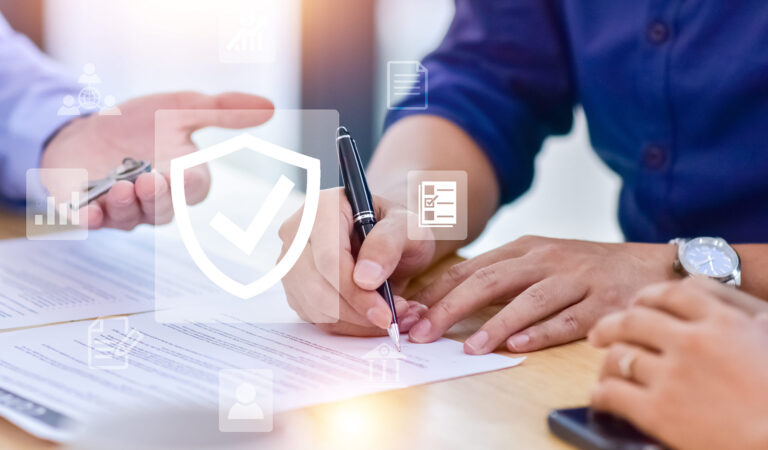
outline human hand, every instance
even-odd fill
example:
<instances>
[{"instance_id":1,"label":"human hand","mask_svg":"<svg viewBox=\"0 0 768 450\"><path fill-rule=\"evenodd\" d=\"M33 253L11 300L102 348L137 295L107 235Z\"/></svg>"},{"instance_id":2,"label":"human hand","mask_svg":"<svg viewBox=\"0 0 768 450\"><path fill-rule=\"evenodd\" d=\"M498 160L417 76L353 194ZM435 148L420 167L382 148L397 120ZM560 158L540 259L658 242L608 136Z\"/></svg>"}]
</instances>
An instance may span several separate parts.
<instances>
[{"instance_id":1,"label":"human hand","mask_svg":"<svg viewBox=\"0 0 768 450\"><path fill-rule=\"evenodd\" d=\"M410 331L410 339L415 342L432 342L444 334L450 327L476 310L494 303L507 304L464 343L464 351L471 354L483 354L493 351L504 341L511 352L528 352L582 338L601 316L625 307L638 289L652 283L671 279L677 276L673 271L674 247L669 245L635 244L609 244L526 236L475 258L454 265L438 280L412 298L430 308L423 317Z\"/></svg>"},{"instance_id":2,"label":"human hand","mask_svg":"<svg viewBox=\"0 0 768 450\"><path fill-rule=\"evenodd\" d=\"M338 334L365 336L385 335L392 318L388 305L375 290L389 277L394 293L401 292L411 277L423 271L432 261L435 251L435 240L411 240L407 238L407 215L411 213L405 207L380 196L372 196L378 222L357 251L353 231L352 210L341 188L321 191L315 224L305 249L293 268L282 280L289 303L303 320L316 324L325 331ZM414 302L406 302L400 295L395 295L396 308L401 332L406 332L418 319L426 308ZM282 258L295 236L301 217L301 209L281 226L279 234L283 243Z\"/></svg>"},{"instance_id":3,"label":"human hand","mask_svg":"<svg viewBox=\"0 0 768 450\"><path fill-rule=\"evenodd\" d=\"M240 93L226 93L212 96L194 92L179 92L140 97L119 105L121 115L117 116L96 114L74 120L60 131L50 142L42 155L41 168L87 168L91 180L103 177L127 156L150 161L156 170L139 176L135 183L120 180L104 195L81 210L81 223L87 223L90 228L109 227L128 230L141 223L161 224L169 222L173 216L168 168L170 159L198 150L191 138L192 133L198 129L210 126L230 128L242 128L259 125L271 117L274 108L270 101L258 96ZM185 187L187 203L194 204L204 200L210 185L210 175L206 165L200 165L185 171ZM155 113L159 110L181 110L170 121L172 129L163 130L161 143L155 140ZM224 114L223 110L240 110ZM192 114L187 110L201 110Z\"/></svg>"},{"instance_id":4,"label":"human hand","mask_svg":"<svg viewBox=\"0 0 768 450\"><path fill-rule=\"evenodd\" d=\"M681 282L656 285L641 291L631 309L604 317L589 334L589 341L598 347L609 348L592 401L593 407L622 416L643 430L675 448L688 449L723 448L768 449L768 358L765 353L768 343L768 313L756 311L753 317L731 305L760 302L746 294L708 280L687 279Z\"/></svg>"}]
</instances>

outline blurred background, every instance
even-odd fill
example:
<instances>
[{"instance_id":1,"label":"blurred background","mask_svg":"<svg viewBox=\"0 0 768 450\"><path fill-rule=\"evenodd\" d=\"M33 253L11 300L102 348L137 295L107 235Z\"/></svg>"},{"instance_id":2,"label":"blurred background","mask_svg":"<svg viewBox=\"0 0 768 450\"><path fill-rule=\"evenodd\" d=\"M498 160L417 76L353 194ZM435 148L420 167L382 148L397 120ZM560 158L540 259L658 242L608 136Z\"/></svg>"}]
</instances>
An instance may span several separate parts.
<instances>
[{"instance_id":1,"label":"blurred background","mask_svg":"<svg viewBox=\"0 0 768 450\"><path fill-rule=\"evenodd\" d=\"M235 89L270 97L279 109L337 109L342 123L351 129L367 159L381 134L386 105L386 61L420 59L440 42L453 16L453 0L94 0L0 0L0 9L14 28L28 35L37 45L69 69L74 79L82 73L84 64L93 63L102 82L102 91L115 96L118 102L149 93L187 89L213 93ZM501 209L481 238L461 252L465 256L473 256L525 234L607 241L623 240L615 215L620 181L594 154L590 148L584 115L577 109L575 127L569 136L549 139L536 162L537 173L532 189L522 198ZM243 10L268 14L271 47L266 58L258 61L231 61L222 39L230 39ZM288 130L267 129L285 141Z\"/></svg>"}]
</instances>

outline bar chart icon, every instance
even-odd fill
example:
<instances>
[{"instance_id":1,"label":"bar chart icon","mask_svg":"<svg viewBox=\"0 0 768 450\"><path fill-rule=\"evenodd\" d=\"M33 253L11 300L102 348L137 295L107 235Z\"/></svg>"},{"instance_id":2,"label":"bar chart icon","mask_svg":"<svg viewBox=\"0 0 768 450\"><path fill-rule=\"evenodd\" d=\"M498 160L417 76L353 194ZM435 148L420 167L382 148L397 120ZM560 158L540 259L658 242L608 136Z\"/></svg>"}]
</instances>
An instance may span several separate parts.
<instances>
[{"instance_id":1,"label":"bar chart icon","mask_svg":"<svg viewBox=\"0 0 768 450\"><path fill-rule=\"evenodd\" d=\"M80 192L72 192L71 197L71 203L66 202L60 203L56 207L56 198L51 196L46 197L46 210L45 214L34 214L34 225L56 225L58 220L58 225L79 225L79 214L75 213L70 214L70 205L79 205Z\"/></svg>"},{"instance_id":2,"label":"bar chart icon","mask_svg":"<svg viewBox=\"0 0 768 450\"><path fill-rule=\"evenodd\" d=\"M79 212L72 209L70 205L79 205L82 187L87 185L88 175L87 171L83 169L31 169L27 171L26 185L27 189L26 216L26 224L27 238L33 240L82 240L87 238L87 227L83 226Z\"/></svg>"}]
</instances>

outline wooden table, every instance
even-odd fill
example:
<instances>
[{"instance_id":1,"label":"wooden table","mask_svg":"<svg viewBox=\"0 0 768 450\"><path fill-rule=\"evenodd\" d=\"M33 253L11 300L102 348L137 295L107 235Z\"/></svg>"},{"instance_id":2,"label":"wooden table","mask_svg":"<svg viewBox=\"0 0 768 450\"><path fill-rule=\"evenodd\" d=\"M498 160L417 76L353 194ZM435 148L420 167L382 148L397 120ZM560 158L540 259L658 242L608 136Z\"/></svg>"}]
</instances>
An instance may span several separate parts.
<instances>
[{"instance_id":1,"label":"wooden table","mask_svg":"<svg viewBox=\"0 0 768 450\"><path fill-rule=\"evenodd\" d=\"M471 448L475 449L512 448L530 449L567 447L548 432L545 418L551 409L585 404L602 360L602 353L582 341L529 354L528 359L518 367L394 391L385 392L338 403L323 405L283 414L274 421L291 421L293 417L311 418L310 430L300 430L301 434L310 432L315 448L351 449L356 448L380 449L427 448ZM0 418L0 449L34 449L57 448L56 444L34 438ZM489 308L454 326L447 337L463 341L497 309ZM0 238L24 236L24 218L0 212ZM456 257L443 262L417 283L423 285L458 259ZM330 422L341 416L354 418L352 429L344 429ZM365 430L365 436L358 435L360 430ZM509 355L505 350L497 353Z\"/></svg>"}]
</instances>

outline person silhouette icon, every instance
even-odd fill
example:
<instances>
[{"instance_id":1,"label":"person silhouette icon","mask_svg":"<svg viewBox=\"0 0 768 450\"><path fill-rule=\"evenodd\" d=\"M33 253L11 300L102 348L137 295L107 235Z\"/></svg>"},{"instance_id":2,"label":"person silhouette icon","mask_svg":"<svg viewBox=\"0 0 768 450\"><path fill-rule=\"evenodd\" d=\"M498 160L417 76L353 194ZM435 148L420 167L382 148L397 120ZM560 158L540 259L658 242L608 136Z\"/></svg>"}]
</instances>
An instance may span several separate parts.
<instances>
[{"instance_id":1,"label":"person silhouette icon","mask_svg":"<svg viewBox=\"0 0 768 450\"><path fill-rule=\"evenodd\" d=\"M256 388L250 383L244 382L239 384L236 390L235 395L237 402L229 410L227 418L231 420L261 420L265 417L262 409L256 402Z\"/></svg>"},{"instance_id":2,"label":"person silhouette icon","mask_svg":"<svg viewBox=\"0 0 768 450\"><path fill-rule=\"evenodd\" d=\"M121 110L116 106L116 98L112 95L106 95L104 98L104 104L100 111L99 110L99 115L121 115Z\"/></svg>"},{"instance_id":3,"label":"person silhouette icon","mask_svg":"<svg viewBox=\"0 0 768 450\"><path fill-rule=\"evenodd\" d=\"M92 85L101 83L101 79L96 73L96 69L94 63L88 63L83 66L83 72L78 79L78 83L86 85Z\"/></svg>"},{"instance_id":4,"label":"person silhouette icon","mask_svg":"<svg viewBox=\"0 0 768 450\"><path fill-rule=\"evenodd\" d=\"M62 100L63 105L59 109L56 115L63 116L73 116L80 115L81 113L78 106L75 105L75 101L74 96L70 95L65 95Z\"/></svg>"}]
</instances>

